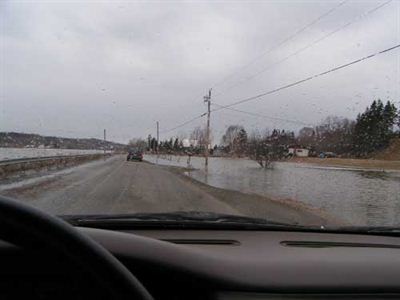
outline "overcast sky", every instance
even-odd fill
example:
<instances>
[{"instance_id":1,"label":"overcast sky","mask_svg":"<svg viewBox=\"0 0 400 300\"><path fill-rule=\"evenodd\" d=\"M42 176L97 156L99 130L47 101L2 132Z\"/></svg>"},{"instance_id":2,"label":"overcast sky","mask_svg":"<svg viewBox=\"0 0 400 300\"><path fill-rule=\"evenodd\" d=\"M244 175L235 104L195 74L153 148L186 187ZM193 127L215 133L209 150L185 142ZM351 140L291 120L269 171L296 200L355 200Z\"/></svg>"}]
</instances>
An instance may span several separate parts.
<instances>
[{"instance_id":1,"label":"overcast sky","mask_svg":"<svg viewBox=\"0 0 400 300\"><path fill-rule=\"evenodd\" d=\"M163 138L187 133L196 126L205 125L205 117L173 131L166 131L204 112L203 95L213 86L213 101L223 105L279 87L387 48L400 44L400 1L394 0L373 12L367 13L386 1L363 1L349 0L339 6L340 1L264 1L250 2L232 1L188 2L82 1L66 2L0 1L1 42L0 131L28 132L69 137L102 137L104 127L110 140L125 142L134 137L145 137L149 134L155 135L156 121L159 120ZM303 84L235 107L238 109L274 117L314 124L331 115L353 118L374 99L400 101L400 48ZM212 129L216 142L229 124L240 124L250 131L255 128L278 128L298 130L303 124L280 120L257 117L227 110L212 113ZM336 9L273 51L267 52L308 24L336 7ZM277 63L291 54L284 62Z\"/></svg>"}]
</instances>

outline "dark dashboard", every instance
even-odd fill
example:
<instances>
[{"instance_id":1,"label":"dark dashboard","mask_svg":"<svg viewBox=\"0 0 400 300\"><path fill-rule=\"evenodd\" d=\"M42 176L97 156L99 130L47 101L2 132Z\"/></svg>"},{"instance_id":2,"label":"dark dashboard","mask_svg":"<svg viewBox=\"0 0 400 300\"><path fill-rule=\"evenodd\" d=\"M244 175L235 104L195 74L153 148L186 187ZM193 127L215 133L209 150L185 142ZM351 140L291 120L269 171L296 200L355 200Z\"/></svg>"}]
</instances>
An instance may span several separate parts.
<instances>
[{"instance_id":1,"label":"dark dashboard","mask_svg":"<svg viewBox=\"0 0 400 300\"><path fill-rule=\"evenodd\" d=\"M334 299L400 299L400 238L368 235L273 231L223 230L132 230L116 231L88 228L78 228L83 232L105 247L126 265L148 289L156 299ZM16 248L3 242L0 246L3 260L5 252L18 252ZM19 261L9 262L8 265L17 266ZM23 254L12 256L15 260Z\"/></svg>"}]
</instances>

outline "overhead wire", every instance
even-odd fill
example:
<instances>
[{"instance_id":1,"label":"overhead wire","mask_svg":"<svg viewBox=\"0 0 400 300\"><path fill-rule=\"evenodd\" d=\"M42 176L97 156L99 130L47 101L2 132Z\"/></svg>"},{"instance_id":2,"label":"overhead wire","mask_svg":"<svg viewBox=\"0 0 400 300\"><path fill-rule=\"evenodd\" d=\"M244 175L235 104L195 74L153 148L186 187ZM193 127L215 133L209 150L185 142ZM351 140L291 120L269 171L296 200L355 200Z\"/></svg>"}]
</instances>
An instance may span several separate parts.
<instances>
[{"instance_id":1,"label":"overhead wire","mask_svg":"<svg viewBox=\"0 0 400 300\"><path fill-rule=\"evenodd\" d=\"M234 106L251 101L255 100L262 97L273 94L286 89L299 85L303 83L325 75L353 65L377 56L394 50L400 48L400 44L388 48L363 57L344 64L330 69L326 71L313 75L289 84L264 92L260 94L243 99L237 101L226 105L219 104L215 102L211 102L214 106L218 106L218 108L212 109L211 112L215 112L224 109L229 109ZM161 133L167 133L182 127L203 117L208 113L204 113L197 116L174 127L160 132Z\"/></svg>"},{"instance_id":2,"label":"overhead wire","mask_svg":"<svg viewBox=\"0 0 400 300\"><path fill-rule=\"evenodd\" d=\"M223 109L228 109L256 116L280 120L288 122L293 122L302 123L305 125L311 125L304 122L267 116L231 108L234 106L260 98L280 91L300 84L330 73L352 65L400 47L400 44L390 48L380 51L345 64L328 70L326 71L280 87L260 94L231 103L227 105L223 105L213 102L212 104L219 107L210 111L212 112L219 111ZM353 23L374 12L393 1L389 0L360 15L353 20L345 24L293 53L275 64L278 64L288 59L293 56L298 54L339 31L347 27ZM316 23L324 17L328 15L348 1L346 0L341 2L336 6L327 12L297 31L292 35L263 54L254 60L255 62L259 58L267 54L271 51L281 46L302 32ZM182 127L199 119L205 116L208 113L204 113L197 116L174 127L160 132L161 133L167 133ZM214 85L214 87L222 83L222 81ZM253 63L251 62L242 68L244 68ZM262 73L258 72L255 76ZM268 70L264 69L261 72Z\"/></svg>"},{"instance_id":3,"label":"overhead wire","mask_svg":"<svg viewBox=\"0 0 400 300\"><path fill-rule=\"evenodd\" d=\"M312 21L296 31L292 34L277 44L273 46L266 51L254 58L253 60L246 64L241 67L235 71L226 76L220 81L214 84L212 88L216 88L215 87L220 85L225 82L230 78L240 71L252 65L260 59L266 55L286 44L286 43L295 38L295 37L314 25L324 18L332 13L337 9L350 0L344 0L337 5L327 11Z\"/></svg>"},{"instance_id":4,"label":"overhead wire","mask_svg":"<svg viewBox=\"0 0 400 300\"><path fill-rule=\"evenodd\" d=\"M212 105L228 109L233 111L250 115L263 118L280 121L285 121L283 122L298 124L303 125L307 125L311 126L312 124L304 122L297 120L290 119L277 117L269 116L257 113L241 110L230 107L227 107L216 103L212 103Z\"/></svg>"},{"instance_id":5,"label":"overhead wire","mask_svg":"<svg viewBox=\"0 0 400 300\"><path fill-rule=\"evenodd\" d=\"M219 82L215 83L213 87L220 85L239 71L244 69L253 64L261 58L266 55L282 46L303 32L317 23L324 18L332 13L337 9L350 0L344 0L315 19L309 23L297 30L292 34L260 55L256 57L249 63L241 67L233 73L232 73ZM161 133L167 133L182 127L204 116L205 114L196 117L174 127L160 132Z\"/></svg>"},{"instance_id":6,"label":"overhead wire","mask_svg":"<svg viewBox=\"0 0 400 300\"><path fill-rule=\"evenodd\" d=\"M204 113L202 114L197 116L176 126L172 128L162 131L159 132L161 133L167 133L173 131L182 127L199 119L205 116L208 113Z\"/></svg>"},{"instance_id":7,"label":"overhead wire","mask_svg":"<svg viewBox=\"0 0 400 300\"><path fill-rule=\"evenodd\" d=\"M257 99L265 96L270 95L303 83L328 74L350 66L361 62L377 56L394 50L400 47L400 44L388 48L363 57L344 64L330 69L326 71L316 74L286 85L264 92L260 94L243 99L237 101L226 105L219 105L222 106L211 111L213 112L224 109Z\"/></svg>"},{"instance_id":8,"label":"overhead wire","mask_svg":"<svg viewBox=\"0 0 400 300\"><path fill-rule=\"evenodd\" d=\"M262 69L258 72L252 75L247 77L243 80L236 83L226 88L223 92L219 92L216 96L219 96L234 88L241 85L258 76L276 66L299 54L317 44L329 37L344 29L354 23L377 11L394 0L389 0L359 15L351 21L350 21L321 37L308 44L294 52L279 60L268 65Z\"/></svg>"}]
</instances>

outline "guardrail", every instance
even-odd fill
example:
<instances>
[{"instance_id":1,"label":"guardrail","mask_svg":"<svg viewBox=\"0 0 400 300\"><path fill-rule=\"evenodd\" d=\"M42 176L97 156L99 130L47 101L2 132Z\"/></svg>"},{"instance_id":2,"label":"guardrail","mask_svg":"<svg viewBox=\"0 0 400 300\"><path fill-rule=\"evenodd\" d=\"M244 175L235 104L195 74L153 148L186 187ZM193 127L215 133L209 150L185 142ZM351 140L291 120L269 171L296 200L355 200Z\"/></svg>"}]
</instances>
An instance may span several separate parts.
<instances>
[{"instance_id":1,"label":"guardrail","mask_svg":"<svg viewBox=\"0 0 400 300\"><path fill-rule=\"evenodd\" d=\"M66 155L60 156L37 157L6 160L0 161L0 179L6 179L29 172L30 173L39 171L48 170L60 169L80 164L85 162L94 160L106 157L113 155L109 153L104 154L102 153L96 153L94 154Z\"/></svg>"},{"instance_id":2,"label":"guardrail","mask_svg":"<svg viewBox=\"0 0 400 300\"><path fill-rule=\"evenodd\" d=\"M33 161L42 161L52 159L58 159L74 157L82 157L90 155L96 155L100 154L101 155L105 155L101 153L91 153L89 154L67 155L63 155L45 156L31 157L27 157L12 159L0 160L0 165L16 163L30 162Z\"/></svg>"}]
</instances>

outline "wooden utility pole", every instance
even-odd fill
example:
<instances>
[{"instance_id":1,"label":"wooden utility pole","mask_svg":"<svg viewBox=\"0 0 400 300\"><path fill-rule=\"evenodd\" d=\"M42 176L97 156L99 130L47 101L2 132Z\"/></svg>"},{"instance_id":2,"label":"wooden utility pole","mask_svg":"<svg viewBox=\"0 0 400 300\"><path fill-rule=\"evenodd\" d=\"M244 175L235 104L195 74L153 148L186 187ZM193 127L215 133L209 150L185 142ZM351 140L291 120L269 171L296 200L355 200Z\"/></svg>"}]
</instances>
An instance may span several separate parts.
<instances>
[{"instance_id":1,"label":"wooden utility pole","mask_svg":"<svg viewBox=\"0 0 400 300\"><path fill-rule=\"evenodd\" d=\"M159 121L156 122L157 128L157 141L156 148L156 152L158 155L159 143Z\"/></svg>"},{"instance_id":2,"label":"wooden utility pole","mask_svg":"<svg viewBox=\"0 0 400 300\"><path fill-rule=\"evenodd\" d=\"M103 146L104 150L104 154L106 154L106 130L105 128L103 133L104 143L104 148Z\"/></svg>"},{"instance_id":3,"label":"wooden utility pole","mask_svg":"<svg viewBox=\"0 0 400 300\"><path fill-rule=\"evenodd\" d=\"M209 153L210 135L210 126L211 100L211 90L210 88L208 95L204 96L204 102L207 103L208 108L207 111L207 119L206 136L205 155L205 166L206 172L208 169L208 161Z\"/></svg>"}]
</instances>

